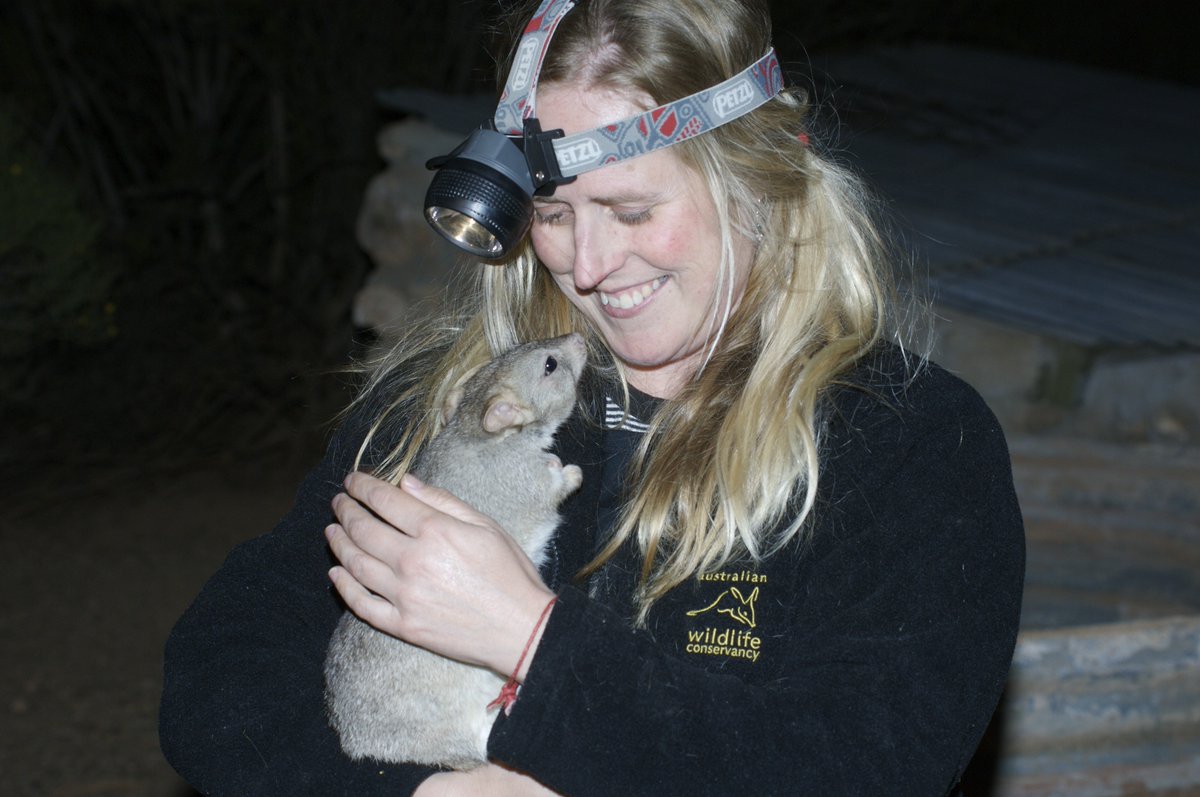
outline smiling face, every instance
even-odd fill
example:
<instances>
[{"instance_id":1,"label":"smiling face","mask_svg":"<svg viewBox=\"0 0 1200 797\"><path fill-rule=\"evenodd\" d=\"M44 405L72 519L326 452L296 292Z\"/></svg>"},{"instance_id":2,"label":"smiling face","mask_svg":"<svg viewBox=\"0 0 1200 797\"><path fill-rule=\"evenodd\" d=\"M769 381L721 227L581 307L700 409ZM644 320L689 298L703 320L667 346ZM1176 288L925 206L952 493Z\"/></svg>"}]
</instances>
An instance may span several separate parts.
<instances>
[{"instance_id":1,"label":"smiling face","mask_svg":"<svg viewBox=\"0 0 1200 797\"><path fill-rule=\"evenodd\" d=\"M695 372L727 306L739 300L754 249L749 241L735 232L732 286L720 280L721 234L717 210L703 178L668 148L582 174L574 182L558 187L553 197L536 198L532 240L536 253L566 297L593 321L617 357L625 364L631 385L651 395L670 398ZM561 128L568 135L629 117L654 104L638 105L621 93L599 89L582 90L571 83L539 86L536 109L543 129Z\"/></svg>"}]
</instances>

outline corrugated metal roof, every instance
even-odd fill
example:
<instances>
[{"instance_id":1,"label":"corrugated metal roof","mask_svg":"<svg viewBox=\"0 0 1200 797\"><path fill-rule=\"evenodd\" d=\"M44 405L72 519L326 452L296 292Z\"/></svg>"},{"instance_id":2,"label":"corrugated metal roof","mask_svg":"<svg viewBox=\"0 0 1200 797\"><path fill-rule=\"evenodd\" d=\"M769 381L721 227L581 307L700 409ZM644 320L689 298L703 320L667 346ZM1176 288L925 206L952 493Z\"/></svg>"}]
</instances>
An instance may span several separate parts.
<instances>
[{"instance_id":1,"label":"corrugated metal roof","mask_svg":"<svg viewBox=\"0 0 1200 797\"><path fill-rule=\"evenodd\" d=\"M936 302L992 320L1085 345L1154 345L1200 348L1200 90L1082 67L965 48L924 46L881 50L835 59L821 66L836 91L832 99L843 115L842 146L890 203L928 273Z\"/></svg>"}]
</instances>

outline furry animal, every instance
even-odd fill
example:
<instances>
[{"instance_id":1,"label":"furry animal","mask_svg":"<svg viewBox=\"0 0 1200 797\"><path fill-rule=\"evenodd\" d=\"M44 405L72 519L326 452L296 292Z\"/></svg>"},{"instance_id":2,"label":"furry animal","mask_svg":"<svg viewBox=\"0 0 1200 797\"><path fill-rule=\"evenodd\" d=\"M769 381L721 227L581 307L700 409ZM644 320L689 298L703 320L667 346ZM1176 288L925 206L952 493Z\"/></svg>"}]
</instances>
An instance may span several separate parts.
<instances>
[{"instance_id":1,"label":"furry animal","mask_svg":"<svg viewBox=\"0 0 1200 797\"><path fill-rule=\"evenodd\" d=\"M445 489L492 518L514 537L536 566L544 560L544 548L559 521L558 504L581 484L582 474L578 465L565 465L547 450L555 433L574 408L578 381L586 361L586 347L579 334L520 345L480 367L450 394L443 410L444 428L418 457L412 471L425 482ZM498 694L506 679L489 670L448 659L375 630L347 610L336 627L325 661L326 701L329 717L348 756L394 762L406 761L468 770L486 761L486 743L496 712L486 707Z\"/></svg>"}]
</instances>

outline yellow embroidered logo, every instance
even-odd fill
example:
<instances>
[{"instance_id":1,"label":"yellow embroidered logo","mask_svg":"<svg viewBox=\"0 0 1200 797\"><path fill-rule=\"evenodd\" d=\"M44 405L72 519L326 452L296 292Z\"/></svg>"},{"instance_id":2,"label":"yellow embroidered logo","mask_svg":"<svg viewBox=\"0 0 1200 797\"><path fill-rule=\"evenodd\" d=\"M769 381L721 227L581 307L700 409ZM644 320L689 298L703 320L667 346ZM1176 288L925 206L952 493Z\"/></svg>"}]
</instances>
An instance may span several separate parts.
<instances>
[{"instance_id":1,"label":"yellow embroidered logo","mask_svg":"<svg viewBox=\"0 0 1200 797\"><path fill-rule=\"evenodd\" d=\"M726 614L737 621L752 628L756 626L755 602L759 596L759 591L757 587L747 596L743 596L742 592L736 587L732 587L719 595L717 599L708 606L702 609L687 612L687 616L696 616L714 610L719 613Z\"/></svg>"},{"instance_id":2,"label":"yellow embroidered logo","mask_svg":"<svg viewBox=\"0 0 1200 797\"><path fill-rule=\"evenodd\" d=\"M730 586L722 591L704 607L685 613L692 618L708 616L712 621L724 616L743 627L697 627L688 629L685 651L692 654L741 659L757 662L762 651L762 639L751 632L758 624L756 605L761 596L760 585L766 585L767 577L747 571L703 574L699 578L699 582L734 582L740 586Z\"/></svg>"}]
</instances>

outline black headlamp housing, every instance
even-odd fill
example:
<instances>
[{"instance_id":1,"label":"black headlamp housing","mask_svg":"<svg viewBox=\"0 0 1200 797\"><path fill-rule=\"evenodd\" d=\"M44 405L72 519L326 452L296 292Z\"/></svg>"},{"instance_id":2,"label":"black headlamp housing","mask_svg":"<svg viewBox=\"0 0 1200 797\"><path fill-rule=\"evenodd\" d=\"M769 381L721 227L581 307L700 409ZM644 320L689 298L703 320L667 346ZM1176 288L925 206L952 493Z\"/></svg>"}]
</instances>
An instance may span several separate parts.
<instances>
[{"instance_id":1,"label":"black headlamp housing","mask_svg":"<svg viewBox=\"0 0 1200 797\"><path fill-rule=\"evenodd\" d=\"M529 229L533 217L532 197L552 195L558 185L570 182L576 178L562 176L552 141L564 135L561 129L542 131L536 118L525 119L521 138L500 134L490 122L474 131L468 139L448 154L429 160L425 166L436 171L425 196L425 216L434 229L453 244L483 259L498 259L508 256Z\"/></svg>"}]
</instances>

